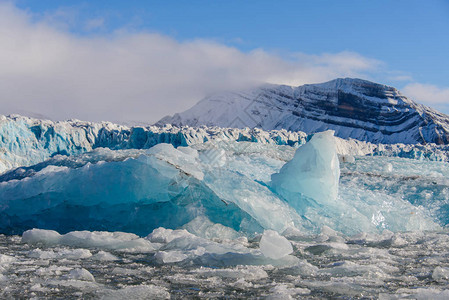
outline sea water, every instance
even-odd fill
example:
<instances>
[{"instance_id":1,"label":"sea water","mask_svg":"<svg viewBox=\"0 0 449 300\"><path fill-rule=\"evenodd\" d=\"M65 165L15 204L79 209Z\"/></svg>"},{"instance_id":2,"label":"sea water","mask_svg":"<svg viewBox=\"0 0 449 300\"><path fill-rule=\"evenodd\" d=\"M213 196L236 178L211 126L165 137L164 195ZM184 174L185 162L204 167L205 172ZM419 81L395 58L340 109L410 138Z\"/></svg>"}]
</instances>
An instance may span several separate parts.
<instances>
[{"instance_id":1,"label":"sea water","mask_svg":"<svg viewBox=\"0 0 449 300\"><path fill-rule=\"evenodd\" d=\"M177 235L178 242L160 240L154 248L145 249L143 240L132 245L117 247L106 242L102 245L76 244L48 244L43 240L32 243L23 241L21 237L0 235L0 296L5 299L12 298L101 298L108 299L229 298L310 299L329 298L402 299L447 299L449 278L449 236L447 231L429 232L422 231L399 233L385 231L381 234L361 234L349 237L325 228L321 233L314 235L303 234L294 230L284 233L294 252L277 259L267 258L261 253L263 239L259 237L248 240L244 238L200 241L192 245L193 237L186 243L186 233ZM140 250L135 244L140 244Z\"/></svg>"}]
</instances>

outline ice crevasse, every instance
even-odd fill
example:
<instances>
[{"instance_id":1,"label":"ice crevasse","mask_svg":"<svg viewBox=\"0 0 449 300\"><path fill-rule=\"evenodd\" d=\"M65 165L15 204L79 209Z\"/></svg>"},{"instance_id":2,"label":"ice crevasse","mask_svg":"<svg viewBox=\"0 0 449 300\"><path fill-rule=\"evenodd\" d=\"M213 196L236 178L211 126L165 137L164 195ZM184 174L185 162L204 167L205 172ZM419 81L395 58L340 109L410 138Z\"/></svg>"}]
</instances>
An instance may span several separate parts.
<instances>
[{"instance_id":1,"label":"ice crevasse","mask_svg":"<svg viewBox=\"0 0 449 300\"><path fill-rule=\"evenodd\" d=\"M359 231L431 229L439 227L430 217L416 213L413 217L397 218L404 210L417 211L412 204L399 198L392 198L389 208L384 208L385 197L372 197L369 191L361 191L362 197L354 199L352 194L343 188L343 195L338 195L340 170L332 131L315 134L310 141L296 150L292 147L244 142L213 142L175 148L170 144L159 144L149 149L112 150L103 148L73 156L57 156L30 167L19 168L0 175L0 233L19 234L31 228L51 229L63 233L78 230L95 230L131 232L143 236L160 227L175 229L183 228L212 236L217 232L230 236L251 235L268 230L274 230L281 233L290 228L296 228L303 231L316 232L325 225L345 233ZM382 222L373 222L373 216L382 215Z\"/></svg>"}]
</instances>

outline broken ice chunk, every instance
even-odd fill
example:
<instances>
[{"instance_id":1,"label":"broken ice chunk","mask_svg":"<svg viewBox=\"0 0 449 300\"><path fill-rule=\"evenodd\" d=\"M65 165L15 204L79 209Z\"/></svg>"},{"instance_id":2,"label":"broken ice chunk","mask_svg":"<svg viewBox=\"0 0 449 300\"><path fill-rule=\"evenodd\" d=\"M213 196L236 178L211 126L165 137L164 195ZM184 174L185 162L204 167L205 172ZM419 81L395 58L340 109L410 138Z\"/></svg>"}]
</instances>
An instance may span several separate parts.
<instances>
[{"instance_id":1,"label":"broken ice chunk","mask_svg":"<svg viewBox=\"0 0 449 300\"><path fill-rule=\"evenodd\" d=\"M131 233L119 232L106 232L96 231L92 232L88 231L73 231L61 236L57 231L38 229L32 229L24 232L22 236L22 242L30 244L34 244L39 243L47 245L62 245L75 247L96 248L130 252L150 252L156 249L154 245L149 241ZM89 257L92 255L89 251Z\"/></svg>"},{"instance_id":2,"label":"broken ice chunk","mask_svg":"<svg viewBox=\"0 0 449 300\"><path fill-rule=\"evenodd\" d=\"M83 268L78 268L70 271L67 277L67 278L72 279L86 281L90 281L94 282L95 280L94 276L87 270Z\"/></svg>"},{"instance_id":3,"label":"broken ice chunk","mask_svg":"<svg viewBox=\"0 0 449 300\"><path fill-rule=\"evenodd\" d=\"M279 259L285 257L293 252L293 248L290 242L284 237L280 235L275 231L271 230L265 230L260 241L260 249L263 255L269 258L275 259Z\"/></svg>"},{"instance_id":4,"label":"broken ice chunk","mask_svg":"<svg viewBox=\"0 0 449 300\"><path fill-rule=\"evenodd\" d=\"M355 159L354 156L347 154L345 155L341 155L337 156L339 157L339 162L344 163L355 163Z\"/></svg>"},{"instance_id":5,"label":"broken ice chunk","mask_svg":"<svg viewBox=\"0 0 449 300\"><path fill-rule=\"evenodd\" d=\"M111 253L100 250L98 253L92 256L92 259L102 261L115 261L120 259Z\"/></svg>"},{"instance_id":6,"label":"broken ice chunk","mask_svg":"<svg viewBox=\"0 0 449 300\"><path fill-rule=\"evenodd\" d=\"M337 198L340 173L339 162L335 146L334 131L325 131L314 135L309 142L299 148L296 152L294 158L283 166L279 173L273 174L271 178L272 180L271 185L276 192L285 198L296 208L300 195L305 196L323 204L329 201L334 202Z\"/></svg>"},{"instance_id":7,"label":"broken ice chunk","mask_svg":"<svg viewBox=\"0 0 449 300\"><path fill-rule=\"evenodd\" d=\"M55 244L60 240L61 236L59 233L53 230L47 230L39 229L33 228L35 229L28 230L23 233L22 238L22 242L30 244L38 243L40 242L48 244Z\"/></svg>"},{"instance_id":8,"label":"broken ice chunk","mask_svg":"<svg viewBox=\"0 0 449 300\"><path fill-rule=\"evenodd\" d=\"M185 254L181 251L175 250L173 251L160 251L155 254L155 256L156 260L162 263L170 263L179 262L184 260L188 258L188 255Z\"/></svg>"},{"instance_id":9,"label":"broken ice chunk","mask_svg":"<svg viewBox=\"0 0 449 300\"><path fill-rule=\"evenodd\" d=\"M438 266L433 270L432 274L432 278L436 281L442 282L447 281L449 280L449 269Z\"/></svg>"},{"instance_id":10,"label":"broken ice chunk","mask_svg":"<svg viewBox=\"0 0 449 300\"><path fill-rule=\"evenodd\" d=\"M389 173L391 173L393 170L393 165L390 163L386 163L383 168L384 172Z\"/></svg>"},{"instance_id":11,"label":"broken ice chunk","mask_svg":"<svg viewBox=\"0 0 449 300\"><path fill-rule=\"evenodd\" d=\"M197 236L209 239L217 238L220 239L234 239L238 237L239 233L233 229L225 226L224 225L211 222L207 217L203 216L199 216L182 227L189 231Z\"/></svg>"},{"instance_id":12,"label":"broken ice chunk","mask_svg":"<svg viewBox=\"0 0 449 300\"><path fill-rule=\"evenodd\" d=\"M160 227L155 229L154 228L153 232L148 235L145 239L149 240L152 243L168 243L175 239L183 237L189 237L193 235L186 230L184 229L179 229L175 230L163 228L164 227Z\"/></svg>"}]
</instances>

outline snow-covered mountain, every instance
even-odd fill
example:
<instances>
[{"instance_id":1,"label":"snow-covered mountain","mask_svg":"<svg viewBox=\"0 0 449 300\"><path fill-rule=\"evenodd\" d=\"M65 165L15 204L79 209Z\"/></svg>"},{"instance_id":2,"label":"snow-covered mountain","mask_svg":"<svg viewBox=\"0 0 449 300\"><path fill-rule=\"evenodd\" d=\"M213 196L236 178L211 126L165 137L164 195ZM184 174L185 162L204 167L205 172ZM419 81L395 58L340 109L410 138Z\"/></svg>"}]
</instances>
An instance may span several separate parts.
<instances>
[{"instance_id":1,"label":"snow-covered mountain","mask_svg":"<svg viewBox=\"0 0 449 300\"><path fill-rule=\"evenodd\" d=\"M178 126L197 126L201 125L239 128L250 127L259 127L265 130L284 129L291 131L303 131L309 134L330 129L335 130L336 136L343 138L352 138L367 142L388 144L395 143L404 143L408 144L425 143L449 144L449 117L431 108L418 104L404 96L395 88L359 79L346 78L333 80L322 84L309 84L297 87L281 85L265 85L261 87L245 91L224 93L205 98L187 111L163 118L157 124L170 124Z\"/></svg>"}]
</instances>

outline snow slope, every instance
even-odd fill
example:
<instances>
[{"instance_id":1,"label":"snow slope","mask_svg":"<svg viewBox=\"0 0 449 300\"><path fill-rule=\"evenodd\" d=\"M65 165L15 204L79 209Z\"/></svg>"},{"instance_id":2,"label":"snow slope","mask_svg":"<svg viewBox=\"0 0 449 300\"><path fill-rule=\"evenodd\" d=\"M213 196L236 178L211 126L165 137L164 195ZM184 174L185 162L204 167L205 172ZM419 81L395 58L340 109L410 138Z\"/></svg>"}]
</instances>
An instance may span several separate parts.
<instances>
[{"instance_id":1,"label":"snow slope","mask_svg":"<svg viewBox=\"0 0 449 300\"><path fill-rule=\"evenodd\" d=\"M245 91L219 94L204 99L188 110L160 120L157 125L170 124L178 126L200 126L200 125L243 128L248 127L258 127L265 130L284 129L291 131L303 131L309 134L330 129L335 131L336 136L343 138L352 138L368 142L389 144L394 143L403 143L407 144L426 143L449 144L449 117L430 108L416 103L404 96L395 88L359 79L346 78L333 80L322 84L309 84L297 87L281 85L265 85L261 87Z\"/></svg>"}]
</instances>

